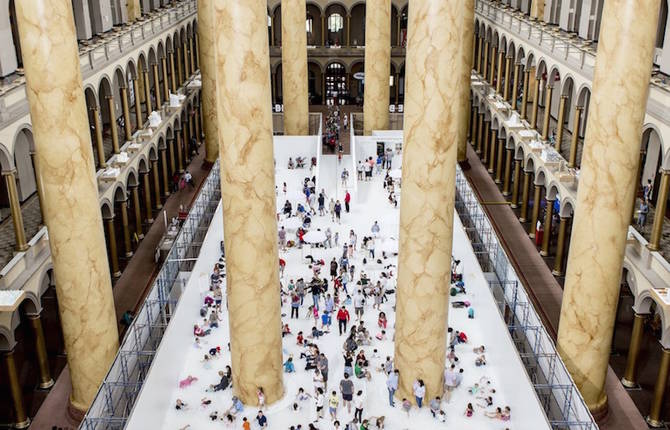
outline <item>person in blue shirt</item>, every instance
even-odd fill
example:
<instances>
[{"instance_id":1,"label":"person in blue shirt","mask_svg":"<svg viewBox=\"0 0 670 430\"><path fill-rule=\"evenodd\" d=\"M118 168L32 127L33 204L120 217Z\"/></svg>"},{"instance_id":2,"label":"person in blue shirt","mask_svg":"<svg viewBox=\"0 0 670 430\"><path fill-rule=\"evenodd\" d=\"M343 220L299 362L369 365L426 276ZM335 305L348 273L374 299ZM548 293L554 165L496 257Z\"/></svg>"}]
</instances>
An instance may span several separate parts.
<instances>
[{"instance_id":1,"label":"person in blue shirt","mask_svg":"<svg viewBox=\"0 0 670 430\"><path fill-rule=\"evenodd\" d=\"M295 371L295 367L293 362L293 358L294 357L290 356L289 357L283 364L285 374L286 373L294 373Z\"/></svg>"},{"instance_id":2,"label":"person in blue shirt","mask_svg":"<svg viewBox=\"0 0 670 430\"><path fill-rule=\"evenodd\" d=\"M261 428L267 428L268 426L268 422L266 417L263 413L263 412L259 410L258 414L256 418L256 419L258 423Z\"/></svg>"},{"instance_id":3,"label":"person in blue shirt","mask_svg":"<svg viewBox=\"0 0 670 430\"><path fill-rule=\"evenodd\" d=\"M399 374L399 370L395 369L394 372L390 373L386 383L389 395L389 403L391 407L394 407L394 394L398 387Z\"/></svg>"}]
</instances>

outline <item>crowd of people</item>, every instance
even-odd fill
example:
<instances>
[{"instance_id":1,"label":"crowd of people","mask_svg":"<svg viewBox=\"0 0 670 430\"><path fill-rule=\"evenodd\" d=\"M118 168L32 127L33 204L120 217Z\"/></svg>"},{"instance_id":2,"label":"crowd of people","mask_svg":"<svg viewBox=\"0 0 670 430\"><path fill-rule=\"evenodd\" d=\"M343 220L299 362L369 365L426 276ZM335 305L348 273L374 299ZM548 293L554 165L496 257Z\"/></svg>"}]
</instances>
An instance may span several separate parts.
<instances>
[{"instance_id":1,"label":"crowd of people","mask_svg":"<svg viewBox=\"0 0 670 430\"><path fill-rule=\"evenodd\" d=\"M498 401L495 381L485 375L488 351L484 345L473 342L466 333L467 327L448 327L448 350L440 397L426 398L427 386L433 387L441 382L419 379L413 381L412 398L397 398L399 380L408 369L396 368L392 354L393 350L397 253L377 249L379 244L397 237L397 226L374 219L366 226L361 226L361 221L347 215L351 198L348 191L342 190L343 196L337 196L324 189L317 191L316 178L307 177L297 183L285 183L277 189L278 198L286 201L278 212L278 231L280 288L285 380L293 379L283 401L271 411L266 410L264 389L257 386L257 403L245 406L234 394L232 372L229 362L229 344L216 340L228 338L222 332L221 315L226 312L225 295L226 265L223 253L212 269L209 290L204 296L193 329L194 346L202 351L201 367L217 372L217 378L197 386L204 387L200 404L189 404L180 397L175 400L175 410L199 409L212 421L222 422L229 428L262 428L367 430L387 428L390 414L396 409L405 415L406 428L412 428L412 418L425 409L438 426L449 419L447 407L457 397L462 408L458 415L468 418L479 416L502 422L511 420L511 408ZM459 261L453 259L450 291L451 307L466 313L468 321L476 318ZM380 192L394 193L395 182L387 175L393 155L374 161L380 178L375 183ZM325 240L310 243L309 253L305 254L306 234L314 231L323 232ZM218 404L211 399L216 392L231 392L231 404ZM179 383L180 390L190 390L199 377L187 374ZM294 229L282 226L286 220L294 217L300 219L300 226ZM386 387L389 402L379 402L377 387ZM300 188L300 200L291 202L290 188ZM365 181L366 177L359 174L356 180ZM467 373L480 368L476 376ZM465 377L474 384L464 384ZM339 198L346 202L346 211Z\"/></svg>"}]
</instances>

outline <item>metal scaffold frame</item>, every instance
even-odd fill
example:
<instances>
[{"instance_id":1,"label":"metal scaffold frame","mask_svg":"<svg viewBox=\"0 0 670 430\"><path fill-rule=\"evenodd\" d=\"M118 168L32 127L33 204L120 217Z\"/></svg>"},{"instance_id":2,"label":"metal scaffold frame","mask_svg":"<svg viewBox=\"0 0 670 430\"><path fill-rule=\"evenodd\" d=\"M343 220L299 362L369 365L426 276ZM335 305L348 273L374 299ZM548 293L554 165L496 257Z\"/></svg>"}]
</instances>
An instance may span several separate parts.
<instances>
[{"instance_id":1,"label":"metal scaffold frame","mask_svg":"<svg viewBox=\"0 0 670 430\"><path fill-rule=\"evenodd\" d=\"M457 166L455 207L472 245L482 270L494 278L489 284L503 319L507 325L529 377L551 424L553 429L588 430L596 430L598 427L569 373L556 350L556 346L544 327L513 267L488 218L460 168Z\"/></svg>"},{"instance_id":2,"label":"metal scaffold frame","mask_svg":"<svg viewBox=\"0 0 670 430\"><path fill-rule=\"evenodd\" d=\"M146 299L127 330L116 356L93 402L80 426L83 430L123 429L134 405L157 350L184 288L187 278L180 274L190 272L221 197L220 186L220 170L218 160L210 171L159 272Z\"/></svg>"}]
</instances>

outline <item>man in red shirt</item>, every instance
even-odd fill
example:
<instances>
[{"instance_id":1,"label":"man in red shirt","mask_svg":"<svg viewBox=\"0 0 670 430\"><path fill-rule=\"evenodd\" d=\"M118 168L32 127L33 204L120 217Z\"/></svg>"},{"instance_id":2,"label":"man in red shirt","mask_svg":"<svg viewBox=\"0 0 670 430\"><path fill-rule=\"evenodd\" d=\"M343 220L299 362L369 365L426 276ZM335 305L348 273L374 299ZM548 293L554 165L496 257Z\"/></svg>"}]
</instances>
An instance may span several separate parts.
<instances>
[{"instance_id":1,"label":"man in red shirt","mask_svg":"<svg viewBox=\"0 0 670 430\"><path fill-rule=\"evenodd\" d=\"M344 199L346 212L349 213L350 211L350 203L351 197L349 192L347 191Z\"/></svg>"},{"instance_id":2,"label":"man in red shirt","mask_svg":"<svg viewBox=\"0 0 670 430\"><path fill-rule=\"evenodd\" d=\"M350 319L350 317L349 313L343 305L339 310L337 314L337 316L339 331L340 337L344 332L346 335L347 329L347 323Z\"/></svg>"}]
</instances>

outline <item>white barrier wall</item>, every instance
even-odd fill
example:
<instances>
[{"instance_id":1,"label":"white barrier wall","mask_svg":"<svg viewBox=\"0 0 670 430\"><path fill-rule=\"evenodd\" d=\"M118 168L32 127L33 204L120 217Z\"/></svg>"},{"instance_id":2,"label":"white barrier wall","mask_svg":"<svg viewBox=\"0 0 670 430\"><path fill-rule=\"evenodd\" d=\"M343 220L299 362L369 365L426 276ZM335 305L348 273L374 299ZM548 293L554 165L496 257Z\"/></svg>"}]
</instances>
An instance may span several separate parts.
<instances>
[{"instance_id":1,"label":"white barrier wall","mask_svg":"<svg viewBox=\"0 0 670 430\"><path fill-rule=\"evenodd\" d=\"M320 140L318 136L274 136L274 156L277 168L287 168L289 158L295 159L297 156L304 157L308 167L312 157L319 157L319 147Z\"/></svg>"}]
</instances>

